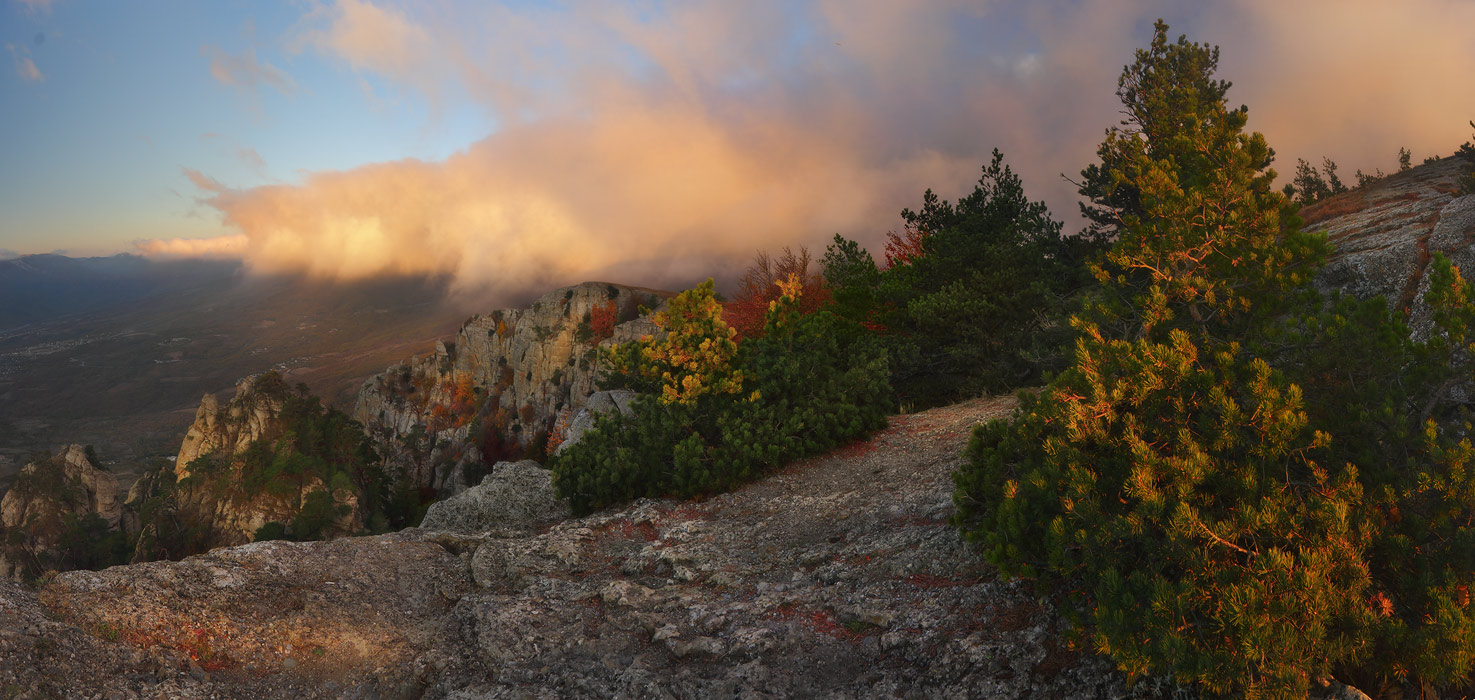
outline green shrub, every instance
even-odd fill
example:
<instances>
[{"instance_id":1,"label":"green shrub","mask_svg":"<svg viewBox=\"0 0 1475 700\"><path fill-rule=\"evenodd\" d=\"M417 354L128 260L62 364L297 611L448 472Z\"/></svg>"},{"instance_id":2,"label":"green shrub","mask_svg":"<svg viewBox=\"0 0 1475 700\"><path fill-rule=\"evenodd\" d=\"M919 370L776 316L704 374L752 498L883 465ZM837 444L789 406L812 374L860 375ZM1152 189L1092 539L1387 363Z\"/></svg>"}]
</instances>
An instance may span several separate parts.
<instances>
[{"instance_id":1,"label":"green shrub","mask_svg":"<svg viewBox=\"0 0 1475 700\"><path fill-rule=\"evenodd\" d=\"M253 542L259 542L277 540L289 540L286 526L282 523L277 521L269 521L255 531L253 538Z\"/></svg>"},{"instance_id":2,"label":"green shrub","mask_svg":"<svg viewBox=\"0 0 1475 700\"><path fill-rule=\"evenodd\" d=\"M1064 310L1074 294L1091 283L1083 262L1098 246L1087 239L1062 237L1060 222L1054 221L1043 203L1028 200L1020 180L996 150L971 193L952 203L926 191L920 211L903 210L904 235L891 234L884 269L878 269L871 256L854 243L837 236L824 257L824 277L834 294L836 311L878 333L889 356L892 384L899 404L923 407L1040 382L1043 371L1055 370L1058 358L1039 352L1043 339L1061 335Z\"/></svg>"},{"instance_id":3,"label":"green shrub","mask_svg":"<svg viewBox=\"0 0 1475 700\"><path fill-rule=\"evenodd\" d=\"M349 513L349 507L336 505L331 494L323 490L315 490L308 493L303 499L301 505L290 526L292 538L301 541L320 539L324 529L333 523L336 519Z\"/></svg>"},{"instance_id":4,"label":"green shrub","mask_svg":"<svg viewBox=\"0 0 1475 700\"><path fill-rule=\"evenodd\" d=\"M618 350L627 374L662 387L661 395L644 395L632 403L633 418L608 413L552 464L557 489L579 514L641 496L697 496L725 491L799 456L815 454L884 424L888 398L885 357L881 349L855 325L825 311L802 315L798 312L798 284L789 285L768 315L764 333L734 349L709 283L674 298L661 321L670 332L665 341L636 343Z\"/></svg>"}]
</instances>

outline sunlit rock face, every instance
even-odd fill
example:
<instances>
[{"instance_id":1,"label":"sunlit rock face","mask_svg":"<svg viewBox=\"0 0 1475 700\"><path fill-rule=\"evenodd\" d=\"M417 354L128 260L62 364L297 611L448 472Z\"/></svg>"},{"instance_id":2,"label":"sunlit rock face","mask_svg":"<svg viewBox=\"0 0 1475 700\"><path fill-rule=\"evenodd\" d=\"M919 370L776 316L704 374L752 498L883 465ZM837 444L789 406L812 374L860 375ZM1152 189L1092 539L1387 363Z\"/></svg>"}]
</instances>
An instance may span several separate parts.
<instances>
[{"instance_id":1,"label":"sunlit rock face","mask_svg":"<svg viewBox=\"0 0 1475 700\"><path fill-rule=\"evenodd\" d=\"M114 475L95 464L81 445L68 445L49 459L29 463L20 471L12 487L0 501L0 531L4 536L0 541L0 577L20 576L29 564L33 568L49 568L68 520L96 514L110 530L122 528L124 510L121 489Z\"/></svg>"},{"instance_id":2,"label":"sunlit rock face","mask_svg":"<svg viewBox=\"0 0 1475 700\"><path fill-rule=\"evenodd\" d=\"M1339 289L1363 299L1380 294L1387 300L1391 311L1404 313L1417 338L1429 332L1429 311L1423 299L1428 287L1427 270L1433 254L1442 253L1470 277L1475 271L1475 252L1470 245L1475 239L1475 195L1460 196L1458 180L1475 165L1455 156L1393 174L1377 182L1302 208L1303 230L1325 232L1336 250L1314 282L1323 291Z\"/></svg>"},{"instance_id":3,"label":"sunlit rock face","mask_svg":"<svg viewBox=\"0 0 1475 700\"><path fill-rule=\"evenodd\" d=\"M465 489L464 477L484 461L495 461L509 454L484 454L490 449L522 450L533 446L552 429L559 414L581 409L595 390L594 381L602 361L598 349L659 333L658 329L640 309L655 309L671 296L670 292L598 282L588 282L551 291L523 309L508 309L470 317L451 342L438 342L430 354L407 360L364 382L352 415L364 425L391 468L406 475L418 486L435 488L443 497Z\"/></svg>"},{"instance_id":4,"label":"sunlit rock face","mask_svg":"<svg viewBox=\"0 0 1475 700\"><path fill-rule=\"evenodd\" d=\"M243 451L254 441L261 438L272 430L286 400L285 392L278 391L261 391L259 386L266 374L245 377L237 383L233 398L222 408L213 393L204 395L194 421L187 431L176 460L176 474L181 480L189 476L189 464L200 456L222 451L228 454L237 454Z\"/></svg>"},{"instance_id":5,"label":"sunlit rock face","mask_svg":"<svg viewBox=\"0 0 1475 700\"><path fill-rule=\"evenodd\" d=\"M178 454L175 472L180 485L176 495L178 512L200 527L203 534L197 545L200 550L251 542L256 531L269 522L287 523L293 519L310 493L329 489L319 477L309 475L293 482L291 488L242 493L239 487L240 455L255 442L276 440L286 431L281 415L290 391L276 373L265 373L244 378L236 386L234 395L223 407L213 395L205 395ZM364 518L356 495L344 489L330 491L334 504L348 509L322 533L329 538L363 531ZM190 464L203 457L222 463L210 474L192 477ZM130 502L137 503L148 497L150 488L147 481L157 475L144 475L130 492ZM152 558L147 553L139 552L136 561Z\"/></svg>"}]
</instances>

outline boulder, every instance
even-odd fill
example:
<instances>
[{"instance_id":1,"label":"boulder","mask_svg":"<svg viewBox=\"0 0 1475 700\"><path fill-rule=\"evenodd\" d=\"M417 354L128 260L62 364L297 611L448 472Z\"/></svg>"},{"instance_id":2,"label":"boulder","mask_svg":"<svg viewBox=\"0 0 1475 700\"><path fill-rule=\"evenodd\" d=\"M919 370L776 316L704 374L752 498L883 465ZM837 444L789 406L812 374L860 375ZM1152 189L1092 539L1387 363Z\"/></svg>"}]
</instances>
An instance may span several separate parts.
<instances>
[{"instance_id":1,"label":"boulder","mask_svg":"<svg viewBox=\"0 0 1475 700\"><path fill-rule=\"evenodd\" d=\"M480 484L453 497L432 504L421 524L422 529L472 533L499 530L533 531L540 526L565 519L570 515L567 505L558 497L551 482L551 474L534 460L525 460L518 462L498 462Z\"/></svg>"}]
</instances>

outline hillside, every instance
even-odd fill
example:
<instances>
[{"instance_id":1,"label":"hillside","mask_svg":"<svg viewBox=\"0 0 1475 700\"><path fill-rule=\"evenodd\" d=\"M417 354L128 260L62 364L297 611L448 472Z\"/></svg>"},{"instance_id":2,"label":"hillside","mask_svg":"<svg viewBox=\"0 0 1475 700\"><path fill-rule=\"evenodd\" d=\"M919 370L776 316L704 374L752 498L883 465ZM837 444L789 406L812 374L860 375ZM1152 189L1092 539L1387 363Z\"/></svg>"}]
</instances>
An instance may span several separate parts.
<instances>
[{"instance_id":1,"label":"hillside","mask_svg":"<svg viewBox=\"0 0 1475 700\"><path fill-rule=\"evenodd\" d=\"M349 407L363 378L454 329L462 314L444 302L444 287L435 280L403 279L334 284L289 277L245 277L206 263L203 269L183 268L184 275L141 296L124 296L108 307L44 318L0 332L0 478L21 467L35 451L52 451L61 443L93 444L102 459L122 475L136 475L149 459L174 454L203 394L229 389L240 377L274 368L284 371L292 383L305 382L330 402ZM0 288L20 279L0 268ZM37 283L27 289L44 291L50 287Z\"/></svg>"},{"instance_id":2,"label":"hillside","mask_svg":"<svg viewBox=\"0 0 1475 700\"><path fill-rule=\"evenodd\" d=\"M461 535L420 530L322 543L261 543L220 550L186 560L60 574L36 593L12 582L0 582L0 688L32 688L58 697L118 693L125 697L593 697L1152 697L1150 683L1129 690L1105 659L1068 649L1060 640L1061 620L1037 602L1026 584L1004 584L964 546L946 519L952 511L950 477L973 423L1007 413L1013 398L979 400L892 419L890 429L821 458L804 461L734 493L695 503L656 500L563 522L535 535Z\"/></svg>"}]
</instances>

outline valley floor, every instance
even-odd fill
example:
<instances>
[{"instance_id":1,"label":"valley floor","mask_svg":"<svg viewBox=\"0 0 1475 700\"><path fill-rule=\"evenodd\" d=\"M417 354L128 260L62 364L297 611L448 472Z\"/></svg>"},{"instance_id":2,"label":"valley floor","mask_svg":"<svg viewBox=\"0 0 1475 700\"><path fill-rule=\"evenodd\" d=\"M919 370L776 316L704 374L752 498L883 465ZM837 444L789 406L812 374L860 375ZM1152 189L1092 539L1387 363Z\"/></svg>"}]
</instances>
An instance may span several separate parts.
<instances>
[{"instance_id":1,"label":"valley floor","mask_svg":"<svg viewBox=\"0 0 1475 700\"><path fill-rule=\"evenodd\" d=\"M1128 686L1107 660L1068 647L1064 623L1023 584L1001 582L945 521L953 510L951 477L974 423L1007 415L1015 399L994 397L892 418L890 427L869 439L794 465L737 492L698 502L652 500L561 523L537 534L489 533L473 536L419 530L321 543L262 543L215 551L192 559L60 574L38 591L0 581L0 698L561 698L864 697L895 698L1159 697L1153 682Z\"/></svg>"}]
</instances>

